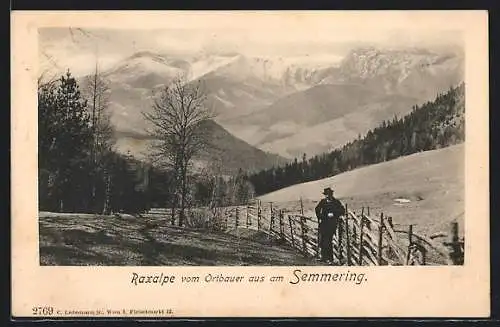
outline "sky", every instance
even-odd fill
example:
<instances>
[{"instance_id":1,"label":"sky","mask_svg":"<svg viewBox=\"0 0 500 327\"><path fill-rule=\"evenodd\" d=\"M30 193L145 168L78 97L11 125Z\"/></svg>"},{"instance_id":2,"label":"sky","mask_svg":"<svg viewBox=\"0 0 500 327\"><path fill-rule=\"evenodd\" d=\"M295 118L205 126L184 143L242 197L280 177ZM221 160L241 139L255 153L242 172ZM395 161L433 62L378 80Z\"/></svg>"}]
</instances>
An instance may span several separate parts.
<instances>
[{"instance_id":1,"label":"sky","mask_svg":"<svg viewBox=\"0 0 500 327\"><path fill-rule=\"evenodd\" d=\"M351 49L357 46L370 45L385 47L406 46L432 47L451 44L460 44L461 38L459 33L451 31L419 31L359 29L346 31L340 30L313 30L299 29L284 31L261 28L231 29L212 28L194 29L170 29L144 30L72 28L39 28L39 55L41 69L64 71L68 68L77 76L87 74L93 69L97 58L102 69L106 69L138 51L150 51L168 54L174 56L200 56L214 54L240 53L248 56L317 57L340 59Z\"/></svg>"}]
</instances>

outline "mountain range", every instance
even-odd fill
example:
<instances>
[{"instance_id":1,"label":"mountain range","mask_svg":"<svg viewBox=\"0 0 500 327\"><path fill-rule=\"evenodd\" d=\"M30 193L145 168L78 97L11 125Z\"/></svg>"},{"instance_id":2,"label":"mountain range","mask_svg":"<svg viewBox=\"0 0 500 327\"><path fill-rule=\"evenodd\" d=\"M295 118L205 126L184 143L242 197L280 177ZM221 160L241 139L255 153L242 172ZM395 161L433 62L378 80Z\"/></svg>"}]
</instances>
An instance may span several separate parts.
<instances>
[{"instance_id":1,"label":"mountain range","mask_svg":"<svg viewBox=\"0 0 500 327\"><path fill-rule=\"evenodd\" d=\"M228 130L262 149L280 154L289 158L300 157L305 153L312 155L327 151L339 146L374 127L383 120L390 119L395 115L402 116L410 112L413 106L431 100L439 93L444 92L463 81L463 56L459 53L435 53L427 50L413 49L380 50L375 48L361 48L351 51L338 65L313 71L310 80L312 85L304 90L299 90L280 98L258 111L222 122Z\"/></svg>"},{"instance_id":2,"label":"mountain range","mask_svg":"<svg viewBox=\"0 0 500 327\"><path fill-rule=\"evenodd\" d=\"M236 165L258 169L282 161L286 158L301 157L304 152L309 156L335 148L376 126L383 120L390 119L395 115L401 116L411 111L412 106L427 101L463 81L464 57L460 51L452 50L445 51L414 48L384 49L372 47L355 48L341 59L335 56L309 56L292 58L276 57L252 57L237 53L186 57L180 58L167 54L148 52L139 52L127 58L101 74L109 81L112 121L117 131L118 151L136 154L144 152L146 124L140 112L150 110L152 94L178 76L183 76L189 81L201 81L207 97L207 105L217 113L213 126L218 132L220 144L232 146L225 153L233 152ZM251 153L250 158L244 157Z\"/></svg>"}]
</instances>

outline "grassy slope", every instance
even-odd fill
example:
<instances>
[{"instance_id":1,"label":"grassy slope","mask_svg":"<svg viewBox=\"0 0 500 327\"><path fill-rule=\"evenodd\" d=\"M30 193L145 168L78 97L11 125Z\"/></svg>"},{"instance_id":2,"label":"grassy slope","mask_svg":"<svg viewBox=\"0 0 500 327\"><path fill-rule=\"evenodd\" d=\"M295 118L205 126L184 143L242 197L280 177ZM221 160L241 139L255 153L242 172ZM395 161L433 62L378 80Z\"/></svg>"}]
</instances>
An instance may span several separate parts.
<instances>
[{"instance_id":1,"label":"grassy slope","mask_svg":"<svg viewBox=\"0 0 500 327\"><path fill-rule=\"evenodd\" d=\"M128 215L120 217L110 216L98 216L87 214L61 214L41 212L39 217L40 237L40 265L95 265L134 266L213 265L315 265L312 261L304 258L293 250L275 243L264 235L243 229L229 233L217 233L169 226L165 218L150 216L140 218Z\"/></svg>"},{"instance_id":2,"label":"grassy slope","mask_svg":"<svg viewBox=\"0 0 500 327\"><path fill-rule=\"evenodd\" d=\"M355 211L360 210L362 206L370 206L370 214L380 216L380 212L393 217L395 223L407 225L411 223L416 224L415 231L422 233L429 234L441 231L448 232L450 222L458 216L462 234L463 232L463 216L459 215L464 212L464 144L437 150L419 153L387 162L361 168L332 177L316 181L296 185L273 192L261 197L262 201L273 201L294 209L298 207L298 198L303 197L307 214L312 215L315 202L322 197L321 193L324 187L330 186L336 191L335 195ZM412 200L408 203L399 203L393 200L399 198Z\"/></svg>"}]
</instances>

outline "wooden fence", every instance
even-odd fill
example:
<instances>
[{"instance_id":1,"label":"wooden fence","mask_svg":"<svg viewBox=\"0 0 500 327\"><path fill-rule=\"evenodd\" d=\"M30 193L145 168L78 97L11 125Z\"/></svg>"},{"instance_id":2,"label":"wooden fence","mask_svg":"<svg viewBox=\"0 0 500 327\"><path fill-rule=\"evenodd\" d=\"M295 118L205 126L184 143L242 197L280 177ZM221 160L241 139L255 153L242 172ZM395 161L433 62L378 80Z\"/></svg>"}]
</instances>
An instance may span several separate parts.
<instances>
[{"instance_id":1,"label":"wooden fence","mask_svg":"<svg viewBox=\"0 0 500 327\"><path fill-rule=\"evenodd\" d=\"M333 238L333 246L334 262L339 265L458 265L463 264L464 252L464 240L458 237L458 223L452 223L449 241L441 243L428 237L415 233L412 225L405 226L393 224L392 217L386 217L382 212L378 218L370 216L369 211L363 208L357 213L347 208L347 214L340 219L336 233ZM317 219L304 215L302 202L300 212L291 212L270 203L256 201L245 206L238 206L221 208L220 214L223 222L223 229L246 228L264 232L286 243L306 256L319 258L320 254L319 241L320 236Z\"/></svg>"}]
</instances>

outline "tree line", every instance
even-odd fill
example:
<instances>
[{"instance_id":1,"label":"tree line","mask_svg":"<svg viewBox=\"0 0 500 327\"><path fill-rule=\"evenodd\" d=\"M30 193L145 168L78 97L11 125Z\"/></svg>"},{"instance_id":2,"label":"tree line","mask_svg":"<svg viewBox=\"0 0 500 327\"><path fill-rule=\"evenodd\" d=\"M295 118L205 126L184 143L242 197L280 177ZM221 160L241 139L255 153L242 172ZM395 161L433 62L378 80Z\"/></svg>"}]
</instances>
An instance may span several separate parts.
<instances>
[{"instance_id":1,"label":"tree line","mask_svg":"<svg viewBox=\"0 0 500 327\"><path fill-rule=\"evenodd\" d=\"M110 89L96 67L95 73L78 82L69 71L58 79L45 81L40 77L38 85L38 133L39 209L45 211L108 214L120 212L137 213L146 211L152 207L166 207L180 210L179 226L184 224L185 210L194 206L214 207L245 203L254 195L253 187L241 169L233 177L222 174L221 163L211 163L202 169L193 169L194 158L205 147L210 147L210 136L201 125L214 116L204 107L204 94L198 85L190 85L178 79L160 91L153 103L152 110L143 115L153 128L146 131L157 141L152 144L151 155L145 162L135 159L132 155L118 153L114 148L115 140L108 110Z\"/></svg>"},{"instance_id":2,"label":"tree line","mask_svg":"<svg viewBox=\"0 0 500 327\"><path fill-rule=\"evenodd\" d=\"M248 176L240 169L235 175L225 175L217 173L218 172L209 166L199 171L189 174L187 180L188 187L185 196L185 208L202 207L211 208L245 204L254 197L255 193L253 186L248 180ZM151 166L150 175L150 183L147 192L148 203L150 207L166 208L177 208L180 213L181 208L175 206L177 198L175 181L175 173L171 170L158 169Z\"/></svg>"},{"instance_id":3,"label":"tree line","mask_svg":"<svg viewBox=\"0 0 500 327\"><path fill-rule=\"evenodd\" d=\"M109 91L107 84L101 77L97 70L82 82L85 86L82 91L78 82L69 71L58 79L46 81L40 79L38 85L38 161L39 183L39 209L60 212L83 212L108 214L112 211L129 210L129 198L141 192L137 190L137 172L133 168L135 163L125 156L112 151L114 142L113 129L110 123L110 117L107 111Z\"/></svg>"},{"instance_id":4,"label":"tree line","mask_svg":"<svg viewBox=\"0 0 500 327\"><path fill-rule=\"evenodd\" d=\"M400 118L396 116L391 120L382 122L379 126L371 130L363 137L359 136L354 140L335 150L307 159L305 153L300 161L296 158L290 163L283 166L275 167L252 174L248 178L254 186L257 196L296 184L328 177L366 165L383 162L422 151L426 151L440 148L463 142L465 138L465 102L464 97L465 85L463 83L438 96L433 100L418 106L414 106L409 114Z\"/></svg>"}]
</instances>

